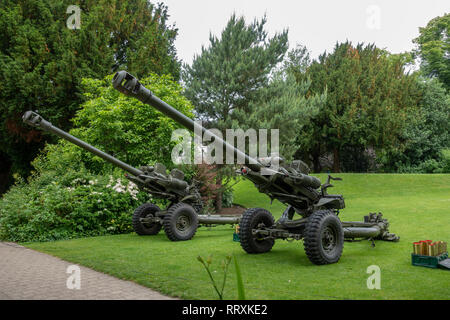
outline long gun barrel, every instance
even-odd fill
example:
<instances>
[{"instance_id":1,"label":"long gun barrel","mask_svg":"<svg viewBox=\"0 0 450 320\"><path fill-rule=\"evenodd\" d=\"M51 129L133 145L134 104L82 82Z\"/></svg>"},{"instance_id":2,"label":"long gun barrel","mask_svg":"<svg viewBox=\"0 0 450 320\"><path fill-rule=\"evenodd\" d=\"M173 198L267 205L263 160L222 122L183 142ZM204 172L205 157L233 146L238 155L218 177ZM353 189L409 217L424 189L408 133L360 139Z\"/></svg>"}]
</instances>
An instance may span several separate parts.
<instances>
[{"instance_id":1,"label":"long gun barrel","mask_svg":"<svg viewBox=\"0 0 450 320\"><path fill-rule=\"evenodd\" d=\"M44 119L38 114L32 111L27 111L23 116L23 121L28 124L34 127L42 129L49 132L53 133L62 138L67 140L72 143L98 156L106 161L111 163L116 166L130 173L135 176L143 175L143 172L98 149L81 140L58 128L53 125L49 122Z\"/></svg>"},{"instance_id":2,"label":"long gun barrel","mask_svg":"<svg viewBox=\"0 0 450 320\"><path fill-rule=\"evenodd\" d=\"M320 180L315 177L297 172L293 175L282 169L274 170L270 168L231 145L210 131L200 126L191 119L157 97L148 89L143 86L136 78L125 71L120 71L115 74L112 81L113 87L125 95L133 97L153 107L185 127L195 133L200 132L204 135L212 137L227 150L239 158L244 159L245 166L251 170L241 170L246 177L254 183L261 192L266 193L269 197L278 199L282 202L297 206L304 201L304 194L315 203L319 200L318 193L314 190L310 190L306 188L318 189L321 185Z\"/></svg>"},{"instance_id":3,"label":"long gun barrel","mask_svg":"<svg viewBox=\"0 0 450 320\"><path fill-rule=\"evenodd\" d=\"M223 145L227 150L233 152L235 156L241 157L245 160L245 164L252 170L259 172L263 165L257 160L248 156L247 154L229 144L219 137L206 129L200 126L191 119L154 95L150 90L145 87L133 76L125 71L121 71L116 73L113 79L113 87L124 94L135 98L145 103L150 105L188 129L193 132L196 132L196 129L201 130L202 134L207 134Z\"/></svg>"}]
</instances>

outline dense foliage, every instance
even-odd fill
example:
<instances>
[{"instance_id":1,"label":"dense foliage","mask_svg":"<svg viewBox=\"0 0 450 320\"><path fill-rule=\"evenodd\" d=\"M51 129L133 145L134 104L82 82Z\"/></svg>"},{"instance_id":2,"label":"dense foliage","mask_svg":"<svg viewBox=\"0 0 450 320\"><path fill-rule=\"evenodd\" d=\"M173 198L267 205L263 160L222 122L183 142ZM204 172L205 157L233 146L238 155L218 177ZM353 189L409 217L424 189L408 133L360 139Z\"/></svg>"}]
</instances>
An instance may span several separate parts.
<instances>
[{"instance_id":1,"label":"dense foliage","mask_svg":"<svg viewBox=\"0 0 450 320\"><path fill-rule=\"evenodd\" d=\"M76 170L69 168L63 172L56 170L39 172L37 176L32 177L29 183L20 183L11 188L9 192L4 195L0 204L0 239L10 241L45 241L90 236L131 232L131 214L136 207L148 200L148 195L137 190L136 186L124 179L122 173L117 172L110 175L96 175L81 167Z\"/></svg>"},{"instance_id":2,"label":"dense foliage","mask_svg":"<svg viewBox=\"0 0 450 320\"><path fill-rule=\"evenodd\" d=\"M448 155L446 149L450 148L450 93L447 93L442 84L436 79L419 79L419 84L423 94L417 112L409 113L407 124L399 138L404 141L404 148L400 149L390 149L381 160L385 171L398 172L434 173L443 172L450 172L447 168Z\"/></svg>"},{"instance_id":3,"label":"dense foliage","mask_svg":"<svg viewBox=\"0 0 450 320\"><path fill-rule=\"evenodd\" d=\"M0 194L4 191L13 173L28 174L30 167L29 163L48 139L37 130L32 130L21 123L21 116L24 111L32 109L45 113L49 120L64 129L70 128L71 124L70 120L82 101L81 90L81 78L88 77L101 79L119 68L126 68L140 77L147 76L151 71L160 74L171 74L177 79L179 75L180 64L177 59L173 43L178 29L167 25L167 7L161 4L155 6L146 0L90 0L86 1L60 0L1 0L0 5ZM70 5L78 5L81 10L81 28L73 30L65 26L72 13L65 13Z\"/></svg>"},{"instance_id":4,"label":"dense foliage","mask_svg":"<svg viewBox=\"0 0 450 320\"><path fill-rule=\"evenodd\" d=\"M76 128L70 130L72 134L133 166L152 164L156 161L164 163L168 168L174 167L171 158L171 151L175 143L171 141L172 131L181 127L174 121L168 118L152 107L137 100L126 96L120 93L112 87L111 82L112 78L109 76L102 80L84 79L83 84L87 101L82 105L73 120ZM148 77L141 79L142 84L151 89L154 94L165 101L184 114L192 117L193 106L182 94L182 87L172 80L170 76L158 76L153 74ZM112 167L104 161L68 142L62 141L61 143L72 149L85 164L87 168L100 173L105 168Z\"/></svg>"},{"instance_id":5,"label":"dense foliage","mask_svg":"<svg viewBox=\"0 0 450 320\"><path fill-rule=\"evenodd\" d=\"M332 154L333 161L331 169L335 172L346 171L367 171L369 166L367 162L363 160L368 149L377 151L401 147L399 136L406 124L407 114L411 112L415 112L420 96L415 75L405 74L403 58L388 53L372 45L359 44L355 47L349 42L336 44L333 52L323 54L307 68L303 76L311 80L311 93L320 93L327 89L327 100L325 105L299 135L300 153L304 160L313 163L315 171L321 171L320 157Z\"/></svg>"},{"instance_id":6,"label":"dense foliage","mask_svg":"<svg viewBox=\"0 0 450 320\"><path fill-rule=\"evenodd\" d=\"M208 48L202 47L202 53L195 56L192 65L184 65L183 78L186 88L186 95L196 107L196 111L200 118L208 122L211 126L220 130L232 127L234 112L238 110L248 111L248 106L258 93L258 90L268 85L270 74L282 59L288 48L287 30L270 38L265 30L266 18L247 24L244 18L232 15L222 33L220 38L210 35L210 43Z\"/></svg>"},{"instance_id":7,"label":"dense foliage","mask_svg":"<svg viewBox=\"0 0 450 320\"><path fill-rule=\"evenodd\" d=\"M415 53L420 58L421 70L424 74L424 75L437 78L443 83L447 90L450 89L450 12L441 17L437 17L429 21L426 27L419 28L420 34L414 41L417 46Z\"/></svg>"},{"instance_id":8,"label":"dense foliage","mask_svg":"<svg viewBox=\"0 0 450 320\"><path fill-rule=\"evenodd\" d=\"M35 171L28 183L18 178L19 182L5 194L0 202L0 238L12 241L42 241L131 231L131 215L135 208L150 199L148 195L139 191L135 185L124 179L122 171L114 168L103 160L64 140L60 140L57 144L49 144L33 163ZM173 166L170 156L172 132L178 125L151 107L121 94L112 88L110 75L102 80L84 79L83 83L87 100L74 118L75 126L69 133L135 166L151 164L157 161ZM168 76L152 76L142 79L142 83L149 87L157 95L184 113L190 115L193 107L181 94L182 88Z\"/></svg>"},{"instance_id":9,"label":"dense foliage","mask_svg":"<svg viewBox=\"0 0 450 320\"><path fill-rule=\"evenodd\" d=\"M310 81L297 82L294 75L287 69L276 74L269 83L267 87L260 89L258 99L256 99L249 104L250 113L240 111L236 111L234 116L242 127L246 128L263 129L279 129L279 154L287 161L292 160L299 147L297 140L298 135L307 123L318 114L319 110L323 108L326 102L327 97L326 93L307 95L311 85ZM267 136L268 147L268 154L274 151L271 145L271 134Z\"/></svg>"}]
</instances>

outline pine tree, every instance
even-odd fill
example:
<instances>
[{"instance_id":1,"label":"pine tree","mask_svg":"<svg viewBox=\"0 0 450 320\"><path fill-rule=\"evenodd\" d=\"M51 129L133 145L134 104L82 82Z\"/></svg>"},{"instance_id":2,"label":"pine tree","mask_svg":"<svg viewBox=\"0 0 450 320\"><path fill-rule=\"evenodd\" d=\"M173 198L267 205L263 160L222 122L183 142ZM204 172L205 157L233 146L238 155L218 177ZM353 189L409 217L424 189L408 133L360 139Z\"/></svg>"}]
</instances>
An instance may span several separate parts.
<instances>
[{"instance_id":1,"label":"pine tree","mask_svg":"<svg viewBox=\"0 0 450 320\"><path fill-rule=\"evenodd\" d=\"M249 108L250 112L244 112L236 111L235 117L238 121L243 129L253 128L257 130L260 129L266 129L271 132L274 129L279 129L279 155L287 161L293 160L294 155L300 147L297 140L298 135L312 118L316 117L318 113L326 104L327 97L326 92L320 94L308 95L308 91L311 85L311 81L305 80L306 81L297 82L295 73L291 73L291 65L286 65L283 69L276 73L272 78L267 87L261 89L258 99L250 102ZM273 151L268 137L268 141L267 151L269 154Z\"/></svg>"},{"instance_id":2,"label":"pine tree","mask_svg":"<svg viewBox=\"0 0 450 320\"><path fill-rule=\"evenodd\" d=\"M269 76L274 69L282 60L288 48L287 30L276 34L271 39L265 30L266 16L259 20L255 19L252 23L246 24L245 19L233 14L219 38L211 34L209 48L202 47L201 54L195 56L192 65L184 65L183 78L186 88L186 95L193 103L199 118L203 120L205 124L223 131L227 128L231 128L237 125L234 117L235 111L249 112L249 102L256 98L260 89L268 84ZM221 199L219 195L216 202L216 209L221 210ZM222 181L220 173L216 181L220 186Z\"/></svg>"}]
</instances>

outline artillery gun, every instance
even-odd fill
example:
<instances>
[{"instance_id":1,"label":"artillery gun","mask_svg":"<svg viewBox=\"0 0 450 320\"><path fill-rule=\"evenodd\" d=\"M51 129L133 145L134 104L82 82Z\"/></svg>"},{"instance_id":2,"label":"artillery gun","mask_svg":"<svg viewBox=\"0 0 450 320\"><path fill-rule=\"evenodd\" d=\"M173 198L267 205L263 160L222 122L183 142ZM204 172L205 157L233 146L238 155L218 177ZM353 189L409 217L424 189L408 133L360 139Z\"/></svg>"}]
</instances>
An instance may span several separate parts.
<instances>
[{"instance_id":1,"label":"artillery gun","mask_svg":"<svg viewBox=\"0 0 450 320\"><path fill-rule=\"evenodd\" d=\"M136 98L142 102L150 105L193 132L200 132L209 136L221 144L227 151L246 160L245 164L237 171L252 182L259 191L269 196L272 200L276 199L287 206L280 219L275 222L274 218L270 212L261 208L251 208L245 211L240 222L239 229L240 242L243 249L249 254L264 253L271 250L276 239L293 240L303 240L306 253L311 262L318 265L334 263L340 259L343 249L344 239L353 240L358 238L375 239L391 241L398 241L399 237L388 232L389 222L380 214L372 213L364 217L364 222L341 222L338 216L340 210L345 208L345 203L342 195L328 194L327 189L333 186L330 180L342 180L329 176L324 184L317 178L309 175L309 170L306 164L298 160L288 164L281 163L276 167L272 166L272 162L281 158L254 159L196 123L157 97L140 83L136 78L125 71L120 71L113 77L113 84L114 88L126 95ZM295 214L299 214L300 218L294 219Z\"/></svg>"},{"instance_id":2,"label":"artillery gun","mask_svg":"<svg viewBox=\"0 0 450 320\"><path fill-rule=\"evenodd\" d=\"M163 228L168 238L173 241L189 240L194 236L199 225L211 226L221 224L238 224L241 217L224 216L201 214L203 210L202 200L195 179L190 185L184 178L184 173L180 170L174 169L168 174L165 166L159 162L152 166L143 166L139 168L135 168L56 127L33 111L27 111L23 116L23 121L32 126L52 133L94 154L127 172L125 176L142 190L150 194L154 198L167 200L168 206L163 210L153 203L144 203L134 211L132 218L133 229L139 235L156 235Z\"/></svg>"}]
</instances>

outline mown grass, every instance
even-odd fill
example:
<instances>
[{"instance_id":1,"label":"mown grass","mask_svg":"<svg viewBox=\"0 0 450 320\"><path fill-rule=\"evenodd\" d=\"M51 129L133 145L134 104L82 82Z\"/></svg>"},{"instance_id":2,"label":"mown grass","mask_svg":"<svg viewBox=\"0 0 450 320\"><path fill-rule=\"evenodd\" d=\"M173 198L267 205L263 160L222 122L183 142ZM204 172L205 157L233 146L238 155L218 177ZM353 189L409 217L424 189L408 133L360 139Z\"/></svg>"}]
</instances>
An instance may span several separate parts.
<instances>
[{"instance_id":1,"label":"mown grass","mask_svg":"<svg viewBox=\"0 0 450 320\"><path fill-rule=\"evenodd\" d=\"M321 266L312 265L304 253L302 242L277 241L271 252L259 255L246 254L237 242L232 242L233 229L229 226L222 226L210 229L201 227L192 241L182 242L170 242L162 231L158 236L140 237L134 234L88 238L42 243L26 243L28 247L60 257L71 262L78 263L123 279L131 280L172 296L194 299L215 299L216 295L201 264L195 259L199 255L205 257L211 254L213 258L214 276L221 277L220 261L228 254L234 254L239 262L245 286L247 299L450 299L450 271L411 266L412 241L425 239L450 241L450 175L341 174L343 181L335 181L335 188L329 189L330 193L340 193L344 195L347 207L340 215L342 221L360 221L367 212L382 212L391 223L391 231L401 236L399 243L377 241L374 249L368 241L345 243L341 260L336 264ZM235 186L235 201L248 207L263 207L269 210L278 218L285 207L275 200L272 205L266 196L257 192L249 181L243 181ZM378 265L381 270L381 290L368 290L366 283L369 274L365 272L370 265ZM236 276L231 272L224 293L225 300L237 298ZM326 175L318 175L323 182Z\"/></svg>"}]
</instances>

